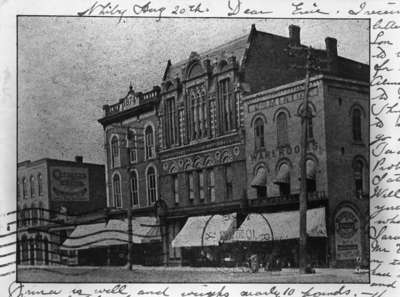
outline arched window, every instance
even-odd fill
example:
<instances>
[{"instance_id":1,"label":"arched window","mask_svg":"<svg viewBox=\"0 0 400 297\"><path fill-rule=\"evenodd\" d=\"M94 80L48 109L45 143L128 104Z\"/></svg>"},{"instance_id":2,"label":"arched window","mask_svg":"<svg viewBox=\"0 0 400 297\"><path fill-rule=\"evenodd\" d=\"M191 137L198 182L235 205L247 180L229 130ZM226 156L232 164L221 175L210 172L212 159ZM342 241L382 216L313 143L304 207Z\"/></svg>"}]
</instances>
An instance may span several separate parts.
<instances>
[{"instance_id":1,"label":"arched window","mask_svg":"<svg viewBox=\"0 0 400 297\"><path fill-rule=\"evenodd\" d=\"M138 179L136 171L132 171L130 177L130 181L131 199L131 204L134 206L139 204L138 195Z\"/></svg>"},{"instance_id":2,"label":"arched window","mask_svg":"<svg viewBox=\"0 0 400 297\"><path fill-rule=\"evenodd\" d=\"M155 171L153 167L149 167L147 171L147 177L146 175L147 183L147 187L148 201L149 205L152 205L157 199L157 191L156 178Z\"/></svg>"},{"instance_id":3,"label":"arched window","mask_svg":"<svg viewBox=\"0 0 400 297\"><path fill-rule=\"evenodd\" d=\"M284 146L288 144L288 132L287 115L283 112L282 112L278 114L277 119L277 138L278 146Z\"/></svg>"},{"instance_id":4,"label":"arched window","mask_svg":"<svg viewBox=\"0 0 400 297\"><path fill-rule=\"evenodd\" d=\"M129 155L130 163L134 163L137 162L137 138L135 130L131 129L130 128L128 137L129 139Z\"/></svg>"},{"instance_id":5,"label":"arched window","mask_svg":"<svg viewBox=\"0 0 400 297\"><path fill-rule=\"evenodd\" d=\"M38 195L41 196L43 195L43 181L41 173L40 172L37 176L38 184Z\"/></svg>"},{"instance_id":6,"label":"arched window","mask_svg":"<svg viewBox=\"0 0 400 297\"><path fill-rule=\"evenodd\" d=\"M38 234L37 234L35 238L36 252L36 259L38 263L38 264L42 264L43 258L43 243L42 236Z\"/></svg>"},{"instance_id":7,"label":"arched window","mask_svg":"<svg viewBox=\"0 0 400 297\"><path fill-rule=\"evenodd\" d=\"M35 243L34 238L30 238L29 241L29 264L31 265L35 265Z\"/></svg>"},{"instance_id":8,"label":"arched window","mask_svg":"<svg viewBox=\"0 0 400 297\"><path fill-rule=\"evenodd\" d=\"M368 175L369 173L367 167L363 161L359 159L354 162L353 168L354 166L354 178L356 197L361 198L366 194L368 193Z\"/></svg>"},{"instance_id":9,"label":"arched window","mask_svg":"<svg viewBox=\"0 0 400 297\"><path fill-rule=\"evenodd\" d=\"M115 174L113 178L113 187L114 201L114 205L116 208L120 208L122 207L121 190L120 176L117 174Z\"/></svg>"},{"instance_id":10,"label":"arched window","mask_svg":"<svg viewBox=\"0 0 400 297\"><path fill-rule=\"evenodd\" d=\"M306 163L306 175L307 191L308 193L312 193L316 191L316 163L312 160L307 160Z\"/></svg>"},{"instance_id":11,"label":"arched window","mask_svg":"<svg viewBox=\"0 0 400 297\"><path fill-rule=\"evenodd\" d=\"M119 158L119 149L118 138L117 136L113 136L111 142L111 153L112 167L117 167L119 163L118 164Z\"/></svg>"},{"instance_id":12,"label":"arched window","mask_svg":"<svg viewBox=\"0 0 400 297\"><path fill-rule=\"evenodd\" d=\"M288 164L284 163L279 166L279 167L277 175L275 181L273 182L279 186L280 197L281 196L288 196L290 193L290 168Z\"/></svg>"},{"instance_id":13,"label":"arched window","mask_svg":"<svg viewBox=\"0 0 400 297\"><path fill-rule=\"evenodd\" d=\"M23 208L22 212L23 220L22 218L23 225L29 225L31 223L30 220L30 211L27 207L26 204Z\"/></svg>"},{"instance_id":14,"label":"arched window","mask_svg":"<svg viewBox=\"0 0 400 297\"><path fill-rule=\"evenodd\" d=\"M264 148L265 147L264 136L264 123L263 119L259 118L255 121L254 126L255 144L255 150L259 150Z\"/></svg>"},{"instance_id":15,"label":"arched window","mask_svg":"<svg viewBox=\"0 0 400 297\"><path fill-rule=\"evenodd\" d=\"M27 199L27 181L25 177L24 176L22 183L23 181L23 198L26 199Z\"/></svg>"},{"instance_id":16,"label":"arched window","mask_svg":"<svg viewBox=\"0 0 400 297\"><path fill-rule=\"evenodd\" d=\"M30 179L30 194L31 198L34 198L35 196L35 187L34 178L31 174Z\"/></svg>"},{"instance_id":17,"label":"arched window","mask_svg":"<svg viewBox=\"0 0 400 297\"><path fill-rule=\"evenodd\" d=\"M154 145L154 134L152 126L150 126L150 125L146 127L145 132L145 158L148 159L152 158L155 154Z\"/></svg>"},{"instance_id":18,"label":"arched window","mask_svg":"<svg viewBox=\"0 0 400 297\"><path fill-rule=\"evenodd\" d=\"M361 129L362 124L361 115L362 117L361 111L359 108L355 108L353 111L352 116L352 124L353 140L357 141L361 141L362 140L362 136Z\"/></svg>"}]
</instances>

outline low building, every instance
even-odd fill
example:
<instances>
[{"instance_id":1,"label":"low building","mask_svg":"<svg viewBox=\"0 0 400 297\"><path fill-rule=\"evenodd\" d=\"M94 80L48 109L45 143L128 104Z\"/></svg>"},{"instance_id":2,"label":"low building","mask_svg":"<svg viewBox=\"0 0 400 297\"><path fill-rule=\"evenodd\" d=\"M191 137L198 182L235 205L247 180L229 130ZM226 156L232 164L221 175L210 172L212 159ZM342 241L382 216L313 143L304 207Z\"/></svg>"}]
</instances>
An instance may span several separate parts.
<instances>
[{"instance_id":1,"label":"low building","mask_svg":"<svg viewBox=\"0 0 400 297\"><path fill-rule=\"evenodd\" d=\"M82 156L77 156L74 161L68 161L53 159L42 159L35 161L26 161L18 163L17 168L17 225L18 230L17 263L24 265L42 265L57 264L61 262L59 248L69 234L74 229L75 225L69 225L68 222L82 216L89 217L97 212L103 213L106 206L105 175L103 165L84 163ZM53 227L50 231L49 226Z\"/></svg>"}]
</instances>

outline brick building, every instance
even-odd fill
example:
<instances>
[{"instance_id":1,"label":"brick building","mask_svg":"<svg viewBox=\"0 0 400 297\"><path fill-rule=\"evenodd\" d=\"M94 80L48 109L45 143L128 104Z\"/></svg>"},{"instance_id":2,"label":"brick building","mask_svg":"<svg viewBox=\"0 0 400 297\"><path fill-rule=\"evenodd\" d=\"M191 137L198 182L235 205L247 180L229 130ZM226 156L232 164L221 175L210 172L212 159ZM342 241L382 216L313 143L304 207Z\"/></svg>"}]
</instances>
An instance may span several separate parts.
<instances>
[{"instance_id":1,"label":"brick building","mask_svg":"<svg viewBox=\"0 0 400 297\"><path fill-rule=\"evenodd\" d=\"M98 211L104 212L106 205L106 197L104 171L104 165L84 163L81 156L77 156L75 161L68 161L52 159L42 159L35 161L26 161L18 163L17 170L17 202L18 226L17 263L24 265L58 264L60 260L58 249L69 233L74 229L74 225L68 226L69 219L77 215L85 213L92 214ZM55 227L49 232L49 226Z\"/></svg>"},{"instance_id":2,"label":"brick building","mask_svg":"<svg viewBox=\"0 0 400 297\"><path fill-rule=\"evenodd\" d=\"M154 205L160 221L164 260L165 264L184 264L199 265L205 255L214 262L224 256L218 250L218 246L241 225L249 213L286 209L277 200L257 199L257 192L260 197L274 195L283 197L295 191L295 182L290 187L282 185L281 192L273 193L274 188L266 186L253 189L254 168L254 147L253 122L248 123L250 115L259 114L260 118L272 123L273 119L263 114L264 104L250 111L248 103L272 89L304 79L305 71L291 66L296 65L304 66L305 56L292 56L288 54L289 46L302 47L300 40L300 28L291 24L289 28L289 38L258 31L253 24L248 34L202 53L192 52L187 59L174 63L168 61L160 87L144 94L127 96L116 104L104 106L105 116L100 120L105 130L105 149L107 157L107 185L109 206L129 208L128 197L135 197L136 188L131 186L131 172L137 172L139 204L132 203L135 215L154 215ZM368 66L337 55L335 38L326 38L326 50L314 50L315 56L324 62L320 65L328 71L323 74L341 78L333 81L337 84L355 80L368 81L369 75ZM154 144L154 159L143 157L136 162L130 162L131 149L145 155L148 150L148 143ZM139 136L137 146L133 145L129 132L132 127ZM146 125L150 121L152 125L153 142L147 140ZM155 180L152 184L148 171L154 167ZM258 135L264 134L269 128L258 126ZM291 150L295 152L297 143L290 137ZM318 131L314 138L325 137L325 132ZM292 201L287 210L296 209L296 202ZM269 134L265 134L263 143L269 143ZM296 96L301 97L301 86L298 86ZM298 124L290 123L290 128L297 128ZM322 150L321 143L315 150ZM296 111L290 111L293 119ZM119 183L114 184L116 174ZM152 194L152 190L155 194L155 204ZM365 114L369 110L363 106ZM348 103L342 98L343 105ZM114 157L118 157L116 166ZM316 185L321 188L319 180Z\"/></svg>"}]
</instances>

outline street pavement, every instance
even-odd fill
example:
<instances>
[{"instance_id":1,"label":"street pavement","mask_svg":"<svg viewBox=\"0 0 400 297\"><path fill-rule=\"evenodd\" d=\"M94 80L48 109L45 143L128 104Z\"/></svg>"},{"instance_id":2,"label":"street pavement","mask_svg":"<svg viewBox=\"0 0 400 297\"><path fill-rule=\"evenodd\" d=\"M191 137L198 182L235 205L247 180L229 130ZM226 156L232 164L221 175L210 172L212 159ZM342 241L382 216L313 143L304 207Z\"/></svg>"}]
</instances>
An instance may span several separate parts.
<instances>
[{"instance_id":1,"label":"street pavement","mask_svg":"<svg viewBox=\"0 0 400 297\"><path fill-rule=\"evenodd\" d=\"M44 282L101 283L107 282L150 283L253 283L359 283L369 283L369 271L364 271L357 273L352 269L317 268L315 274L299 274L297 269L284 269L278 272L273 272L260 270L258 273L252 273L245 268L212 268L206 267L202 268L184 267L153 267L133 266L132 271L128 271L125 267L77 267L45 266L39 267L19 266L17 273L17 280L23 282Z\"/></svg>"}]
</instances>

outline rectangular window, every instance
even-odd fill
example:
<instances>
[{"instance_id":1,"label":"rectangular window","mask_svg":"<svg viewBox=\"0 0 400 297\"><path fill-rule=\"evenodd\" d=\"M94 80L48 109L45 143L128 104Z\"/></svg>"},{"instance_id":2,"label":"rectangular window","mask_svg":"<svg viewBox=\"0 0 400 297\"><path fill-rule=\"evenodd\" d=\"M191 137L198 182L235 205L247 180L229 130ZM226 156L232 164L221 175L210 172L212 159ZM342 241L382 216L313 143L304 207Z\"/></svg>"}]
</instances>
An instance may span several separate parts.
<instances>
[{"instance_id":1,"label":"rectangular window","mask_svg":"<svg viewBox=\"0 0 400 297\"><path fill-rule=\"evenodd\" d=\"M189 199L193 201L195 196L194 189L194 179L193 172L189 172L188 175L189 192Z\"/></svg>"},{"instance_id":2,"label":"rectangular window","mask_svg":"<svg viewBox=\"0 0 400 297\"><path fill-rule=\"evenodd\" d=\"M216 198L215 191L215 176L214 171L213 169L209 169L208 172L208 188L210 200L211 202L215 202Z\"/></svg>"},{"instance_id":3,"label":"rectangular window","mask_svg":"<svg viewBox=\"0 0 400 297\"><path fill-rule=\"evenodd\" d=\"M172 176L173 182L173 195L175 203L178 204L179 202L179 186L178 175L174 175Z\"/></svg>"},{"instance_id":4,"label":"rectangular window","mask_svg":"<svg viewBox=\"0 0 400 297\"><path fill-rule=\"evenodd\" d=\"M139 201L138 200L138 193L137 178L136 173L132 173L131 180L131 202L133 206L134 206L138 205Z\"/></svg>"},{"instance_id":5,"label":"rectangular window","mask_svg":"<svg viewBox=\"0 0 400 297\"><path fill-rule=\"evenodd\" d=\"M229 165L225 165L224 171L225 171L226 192L226 200L232 200L233 198L233 187L232 183L233 179L232 174L232 167L229 163Z\"/></svg>"},{"instance_id":6,"label":"rectangular window","mask_svg":"<svg viewBox=\"0 0 400 297\"><path fill-rule=\"evenodd\" d=\"M205 186L204 181L205 183L204 179L204 175L203 171L198 171L199 183L199 194L200 200L204 200L205 198L205 192L204 188Z\"/></svg>"},{"instance_id":7,"label":"rectangular window","mask_svg":"<svg viewBox=\"0 0 400 297\"><path fill-rule=\"evenodd\" d=\"M137 161L137 139L135 131L130 130L129 133L128 141L129 145L129 157L130 163L136 163Z\"/></svg>"},{"instance_id":8,"label":"rectangular window","mask_svg":"<svg viewBox=\"0 0 400 297\"><path fill-rule=\"evenodd\" d=\"M228 77L227 79L221 80L219 84L219 100L221 108L222 114L223 129L226 133L226 131L230 131L236 128L235 109L236 107L234 95L230 90L230 81Z\"/></svg>"},{"instance_id":9,"label":"rectangular window","mask_svg":"<svg viewBox=\"0 0 400 297\"><path fill-rule=\"evenodd\" d=\"M204 84L199 85L188 88L188 98L187 98L189 105L189 117L188 122L189 127L190 134L189 132L190 140L200 139L207 135L207 121L206 102L206 98Z\"/></svg>"},{"instance_id":10,"label":"rectangular window","mask_svg":"<svg viewBox=\"0 0 400 297\"><path fill-rule=\"evenodd\" d=\"M184 138L183 121L183 117L184 111L182 110L180 110L178 116L179 120L178 124L179 122L179 143L182 144L184 143Z\"/></svg>"},{"instance_id":11,"label":"rectangular window","mask_svg":"<svg viewBox=\"0 0 400 297\"><path fill-rule=\"evenodd\" d=\"M166 100L165 107L165 131L166 143L167 147L168 147L175 143L176 136L175 125L175 120L176 116L175 111L175 100L174 98L170 98Z\"/></svg>"},{"instance_id":12,"label":"rectangular window","mask_svg":"<svg viewBox=\"0 0 400 297\"><path fill-rule=\"evenodd\" d=\"M43 194L43 183L42 176L39 172L38 177L38 192L39 196L42 196Z\"/></svg>"}]
</instances>

